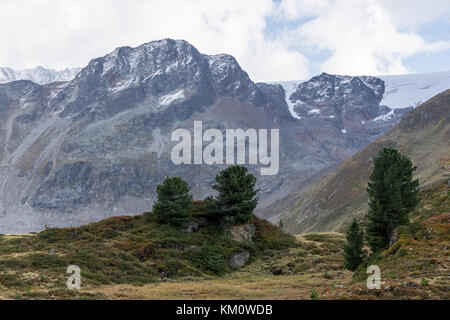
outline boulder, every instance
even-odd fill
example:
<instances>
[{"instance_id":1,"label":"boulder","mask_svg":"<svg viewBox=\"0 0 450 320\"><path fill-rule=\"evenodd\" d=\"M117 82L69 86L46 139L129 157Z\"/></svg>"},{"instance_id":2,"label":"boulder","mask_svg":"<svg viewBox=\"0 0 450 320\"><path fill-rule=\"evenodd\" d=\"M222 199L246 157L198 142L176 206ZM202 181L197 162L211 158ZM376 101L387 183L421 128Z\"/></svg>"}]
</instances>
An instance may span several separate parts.
<instances>
[{"instance_id":1,"label":"boulder","mask_svg":"<svg viewBox=\"0 0 450 320\"><path fill-rule=\"evenodd\" d=\"M242 268L246 263L250 256L250 253L248 252L239 252L241 253L236 253L232 255L229 261L229 265L231 268L238 269Z\"/></svg>"},{"instance_id":2,"label":"boulder","mask_svg":"<svg viewBox=\"0 0 450 320\"><path fill-rule=\"evenodd\" d=\"M199 223L191 221L191 222L186 223L183 230L188 233L194 233L198 232L200 228Z\"/></svg>"},{"instance_id":3,"label":"boulder","mask_svg":"<svg viewBox=\"0 0 450 320\"><path fill-rule=\"evenodd\" d=\"M394 230L391 235L389 244L389 248L391 248L398 240L398 235L397 230Z\"/></svg>"},{"instance_id":4,"label":"boulder","mask_svg":"<svg viewBox=\"0 0 450 320\"><path fill-rule=\"evenodd\" d=\"M253 236L255 235L256 231L256 226L252 224L246 224L244 225L238 225L234 226L228 225L222 225L222 229L226 232L229 232L233 240L240 242L244 242L248 241L251 242L253 241Z\"/></svg>"}]
</instances>

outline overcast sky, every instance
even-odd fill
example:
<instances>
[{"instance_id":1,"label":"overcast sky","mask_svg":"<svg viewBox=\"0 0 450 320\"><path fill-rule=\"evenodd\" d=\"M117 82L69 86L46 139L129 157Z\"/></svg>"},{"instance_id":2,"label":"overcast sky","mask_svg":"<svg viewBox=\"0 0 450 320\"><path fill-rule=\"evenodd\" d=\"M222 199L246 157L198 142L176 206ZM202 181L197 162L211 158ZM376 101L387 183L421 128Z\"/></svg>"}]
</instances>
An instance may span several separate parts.
<instances>
[{"instance_id":1,"label":"overcast sky","mask_svg":"<svg viewBox=\"0 0 450 320\"><path fill-rule=\"evenodd\" d=\"M83 67L93 58L107 54L119 46L136 46L149 41L165 38L184 39L193 44L201 53L212 54L225 53L232 54L255 81L301 80L322 72L355 75L377 75L450 70L450 0L226 0L12 0L0 0L0 65L17 69L30 68L40 65L57 69L68 67Z\"/></svg>"}]
</instances>

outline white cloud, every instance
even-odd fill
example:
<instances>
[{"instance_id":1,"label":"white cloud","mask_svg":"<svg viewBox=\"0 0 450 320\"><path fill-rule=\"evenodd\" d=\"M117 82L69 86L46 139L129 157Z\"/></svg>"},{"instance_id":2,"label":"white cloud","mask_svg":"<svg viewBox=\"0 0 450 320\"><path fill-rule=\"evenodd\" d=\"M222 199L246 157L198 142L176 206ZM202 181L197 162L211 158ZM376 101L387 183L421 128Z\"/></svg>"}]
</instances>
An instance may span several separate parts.
<instances>
[{"instance_id":1,"label":"white cloud","mask_svg":"<svg viewBox=\"0 0 450 320\"><path fill-rule=\"evenodd\" d=\"M308 73L307 61L301 53L288 49L287 45L280 41L265 39L266 16L272 15L274 4L271 0L235 0L221 1L199 0L192 1L178 0L153 1L143 0L122 1L118 0L98 0L94 1L82 0L37 0L7 1L1 0L0 5L0 65L16 68L28 68L40 65L56 68L60 68L86 65L90 59L110 52L119 46L129 45L136 46L149 41L165 38L185 39L198 48L201 52L209 54L226 53L234 55L242 66L254 80L259 81L305 77Z\"/></svg>"},{"instance_id":2,"label":"white cloud","mask_svg":"<svg viewBox=\"0 0 450 320\"><path fill-rule=\"evenodd\" d=\"M448 47L448 42L429 43L419 36L416 29L422 24L448 16L450 9L449 0L394 0L282 0L281 4L266 0L232 0L222 1L200 0L94 0L1 0L0 5L0 66L7 66L19 69L42 65L58 69L86 65L90 59L104 55L119 46L136 46L149 41L163 38L186 39L205 54L229 53L233 55L254 81L268 81L305 79L309 74L310 65L304 54L319 50L331 53L330 57L321 63L322 71L351 74L403 73L408 71L403 62L405 58L420 52L434 52ZM268 18L283 26L268 38L266 31Z\"/></svg>"},{"instance_id":3,"label":"white cloud","mask_svg":"<svg viewBox=\"0 0 450 320\"><path fill-rule=\"evenodd\" d=\"M450 19L450 1L446 0L430 0L426 1L420 0L380 0L380 4L387 10L392 18L392 22L399 28L407 28L413 30L426 23L432 22L445 17Z\"/></svg>"},{"instance_id":4,"label":"white cloud","mask_svg":"<svg viewBox=\"0 0 450 320\"><path fill-rule=\"evenodd\" d=\"M368 0L341 0L330 2L323 2L321 7L310 11L314 17L291 32L288 38L290 42L298 41L304 43L312 49L319 49L330 52L331 56L321 64L321 69L326 72L355 75L360 74L395 74L412 72L405 67L403 60L417 53L424 52L433 52L450 48L448 40L432 43L427 42L419 35L410 31L398 31L401 24L400 14L394 18L392 12L387 9L382 1ZM415 12L410 9L410 16Z\"/></svg>"},{"instance_id":5,"label":"white cloud","mask_svg":"<svg viewBox=\"0 0 450 320\"><path fill-rule=\"evenodd\" d=\"M331 3L330 0L282 0L276 7L276 12L275 14L278 19L286 19L291 20L304 18L312 16L320 15L324 9L330 6Z\"/></svg>"}]
</instances>

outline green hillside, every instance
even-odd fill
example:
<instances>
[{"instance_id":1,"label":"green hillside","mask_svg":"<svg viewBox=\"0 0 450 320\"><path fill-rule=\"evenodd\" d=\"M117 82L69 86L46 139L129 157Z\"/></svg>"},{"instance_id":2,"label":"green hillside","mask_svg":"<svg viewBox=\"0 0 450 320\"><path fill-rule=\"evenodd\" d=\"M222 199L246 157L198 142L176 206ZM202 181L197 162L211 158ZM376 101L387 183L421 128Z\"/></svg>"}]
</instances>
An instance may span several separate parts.
<instances>
[{"instance_id":1,"label":"green hillside","mask_svg":"<svg viewBox=\"0 0 450 320\"><path fill-rule=\"evenodd\" d=\"M200 232L191 234L156 223L151 213L133 217L117 217L77 228L49 229L38 234L24 235L1 235L0 240L0 298L7 299L310 299L311 291L316 290L319 299L450 299L450 275L448 271L450 258L450 196L447 184L442 183L419 193L420 203L411 216L412 226L399 228L399 241L391 248L365 264L355 274L343 269L343 253L344 235L339 233L302 234L293 238L267 222L253 217L251 223L258 227L251 242L239 242L232 239L230 235L214 228L205 227ZM382 290L368 290L365 284L366 277L365 268L369 264L377 264L381 267ZM82 284L81 290L67 290L66 285L68 264L76 264L81 268ZM242 251L251 252L251 258L245 266L238 270L232 270L225 263L229 254ZM209 249L202 254L202 246L207 241ZM215 270L224 270L219 274L211 271L211 267ZM197 202L196 209L201 211L201 203Z\"/></svg>"},{"instance_id":2,"label":"green hillside","mask_svg":"<svg viewBox=\"0 0 450 320\"><path fill-rule=\"evenodd\" d=\"M0 235L0 287L4 288L3 292L28 292L32 294L33 289L39 288L41 294L47 297L52 294L66 293L66 268L70 265L77 265L82 269L83 285L92 286L119 284L140 285L189 277L205 278L223 275L234 271L227 262L234 253L246 252L250 254L248 264L264 254L265 250L282 250L296 245L294 237L282 232L275 226L264 220L254 217L248 223L256 228L251 240L245 241L235 240L230 233L217 226L207 224L200 227L199 232L188 233L182 229L158 223L156 217L151 212L142 215L115 217L81 227L48 229L37 234L19 235ZM196 202L192 220L201 221L203 206L202 202Z\"/></svg>"}]
</instances>

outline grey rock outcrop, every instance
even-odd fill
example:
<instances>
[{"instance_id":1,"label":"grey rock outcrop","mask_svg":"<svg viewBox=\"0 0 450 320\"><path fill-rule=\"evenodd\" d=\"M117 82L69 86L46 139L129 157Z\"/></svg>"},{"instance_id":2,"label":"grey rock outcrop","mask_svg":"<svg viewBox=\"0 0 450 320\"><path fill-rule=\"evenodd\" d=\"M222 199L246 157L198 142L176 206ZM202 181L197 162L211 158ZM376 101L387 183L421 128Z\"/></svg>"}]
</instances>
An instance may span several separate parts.
<instances>
[{"instance_id":1,"label":"grey rock outcrop","mask_svg":"<svg viewBox=\"0 0 450 320\"><path fill-rule=\"evenodd\" d=\"M232 226L228 226L224 228L225 230L226 231L230 233L232 239L239 242L252 242L256 231L256 226L252 224L248 223L248 224Z\"/></svg>"},{"instance_id":2,"label":"grey rock outcrop","mask_svg":"<svg viewBox=\"0 0 450 320\"><path fill-rule=\"evenodd\" d=\"M243 267L246 263L250 256L251 255L247 252L243 252L239 253L236 253L232 255L229 261L229 266L234 269L239 269Z\"/></svg>"},{"instance_id":3,"label":"grey rock outcrop","mask_svg":"<svg viewBox=\"0 0 450 320\"><path fill-rule=\"evenodd\" d=\"M398 238L398 234L396 230L394 230L391 235L390 238L389 244L389 248L391 248L396 242L397 244Z\"/></svg>"},{"instance_id":4,"label":"grey rock outcrop","mask_svg":"<svg viewBox=\"0 0 450 320\"><path fill-rule=\"evenodd\" d=\"M188 233L195 233L199 231L200 227L199 223L192 221L187 223L186 223L183 230Z\"/></svg>"}]
</instances>

